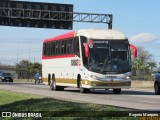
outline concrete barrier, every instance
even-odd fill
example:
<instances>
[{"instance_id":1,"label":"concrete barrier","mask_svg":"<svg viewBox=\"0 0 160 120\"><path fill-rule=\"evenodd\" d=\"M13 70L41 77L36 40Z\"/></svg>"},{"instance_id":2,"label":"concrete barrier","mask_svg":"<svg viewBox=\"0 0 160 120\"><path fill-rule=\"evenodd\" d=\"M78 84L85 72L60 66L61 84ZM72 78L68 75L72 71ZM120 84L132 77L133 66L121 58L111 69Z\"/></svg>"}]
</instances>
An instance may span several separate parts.
<instances>
[{"instance_id":1,"label":"concrete barrier","mask_svg":"<svg viewBox=\"0 0 160 120\"><path fill-rule=\"evenodd\" d=\"M131 87L136 88L141 88L154 87L154 81L146 81L136 80L132 80L131 85Z\"/></svg>"}]
</instances>

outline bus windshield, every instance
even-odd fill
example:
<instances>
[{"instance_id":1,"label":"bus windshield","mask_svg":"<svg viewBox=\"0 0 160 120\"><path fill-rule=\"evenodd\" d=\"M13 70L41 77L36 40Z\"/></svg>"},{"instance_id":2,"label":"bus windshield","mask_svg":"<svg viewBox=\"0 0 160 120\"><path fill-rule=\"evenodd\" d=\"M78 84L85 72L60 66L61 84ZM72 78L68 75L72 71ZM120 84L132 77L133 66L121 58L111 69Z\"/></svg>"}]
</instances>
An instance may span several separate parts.
<instances>
[{"instance_id":1,"label":"bus windshield","mask_svg":"<svg viewBox=\"0 0 160 120\"><path fill-rule=\"evenodd\" d=\"M92 71L104 74L109 73L121 73L130 72L131 70L131 69L130 50L128 41L126 40L91 40L92 42L92 46L89 45L90 49L89 64L89 70Z\"/></svg>"}]
</instances>

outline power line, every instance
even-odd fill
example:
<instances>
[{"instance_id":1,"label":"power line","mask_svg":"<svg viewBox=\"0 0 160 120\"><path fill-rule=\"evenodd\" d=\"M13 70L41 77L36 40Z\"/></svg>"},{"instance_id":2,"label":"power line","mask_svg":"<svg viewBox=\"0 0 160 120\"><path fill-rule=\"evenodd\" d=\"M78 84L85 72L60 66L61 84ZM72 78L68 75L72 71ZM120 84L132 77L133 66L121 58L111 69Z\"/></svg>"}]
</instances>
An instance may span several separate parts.
<instances>
[{"instance_id":1,"label":"power line","mask_svg":"<svg viewBox=\"0 0 160 120\"><path fill-rule=\"evenodd\" d=\"M23 51L27 51L30 49L23 49L21 50L14 50L4 51L0 51L1 52L11 52L16 51L14 52L20 51L18 52ZM35 48L29 50L38 50L38 49L41 50L43 49L41 48Z\"/></svg>"},{"instance_id":2,"label":"power line","mask_svg":"<svg viewBox=\"0 0 160 120\"><path fill-rule=\"evenodd\" d=\"M13 51L15 52L2 53L0 53L0 55L6 55L17 54L17 51ZM42 53L42 51L30 51L30 53L37 53L38 52ZM19 53L29 53L28 51L24 52L19 51Z\"/></svg>"},{"instance_id":3,"label":"power line","mask_svg":"<svg viewBox=\"0 0 160 120\"><path fill-rule=\"evenodd\" d=\"M17 58L16 57L14 58L0 58L0 65L15 65L21 61L22 60L28 60L27 56L26 58L22 57L19 57L19 61L17 63ZM37 62L41 63L42 58L40 57L32 57L32 59L31 57L29 61L34 63Z\"/></svg>"}]
</instances>

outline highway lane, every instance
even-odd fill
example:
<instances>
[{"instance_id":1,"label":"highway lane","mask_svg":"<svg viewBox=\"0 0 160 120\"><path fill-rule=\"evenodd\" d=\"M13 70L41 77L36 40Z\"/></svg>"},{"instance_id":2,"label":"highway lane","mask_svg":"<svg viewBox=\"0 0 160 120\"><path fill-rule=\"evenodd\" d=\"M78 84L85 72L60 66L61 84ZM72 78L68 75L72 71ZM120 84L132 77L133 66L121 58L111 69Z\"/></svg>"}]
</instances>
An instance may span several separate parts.
<instances>
[{"instance_id":1,"label":"highway lane","mask_svg":"<svg viewBox=\"0 0 160 120\"><path fill-rule=\"evenodd\" d=\"M72 101L74 102L78 102L93 103L109 105L123 107L136 109L143 110L159 110L160 112L160 96L154 95L154 90L152 89L147 88L147 89L134 88L128 89L123 89L120 95L117 95L113 94L112 90L95 90L90 92L92 93L82 94L78 92L80 91L76 88L65 88L65 91L50 91L49 86L41 84L38 85L33 83L9 83L0 83L0 90L8 90L18 92L26 93L44 96L46 97L50 97L62 100Z\"/></svg>"}]
</instances>

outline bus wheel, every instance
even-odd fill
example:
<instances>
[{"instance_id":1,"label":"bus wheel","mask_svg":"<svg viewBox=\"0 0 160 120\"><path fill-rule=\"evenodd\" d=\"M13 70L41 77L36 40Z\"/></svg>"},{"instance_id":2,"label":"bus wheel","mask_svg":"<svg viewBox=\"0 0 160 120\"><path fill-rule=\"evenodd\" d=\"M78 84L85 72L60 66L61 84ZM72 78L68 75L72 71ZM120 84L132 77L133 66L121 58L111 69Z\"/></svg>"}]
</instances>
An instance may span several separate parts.
<instances>
[{"instance_id":1,"label":"bus wheel","mask_svg":"<svg viewBox=\"0 0 160 120\"><path fill-rule=\"evenodd\" d=\"M50 82L50 90L51 90L54 91L52 90L56 91L56 83L55 78L54 76Z\"/></svg>"},{"instance_id":2,"label":"bus wheel","mask_svg":"<svg viewBox=\"0 0 160 120\"><path fill-rule=\"evenodd\" d=\"M82 82L81 80L79 85L80 87L80 93L86 93L90 92L90 89L83 88L82 86Z\"/></svg>"},{"instance_id":3,"label":"bus wheel","mask_svg":"<svg viewBox=\"0 0 160 120\"><path fill-rule=\"evenodd\" d=\"M116 94L120 94L121 93L121 89L113 89L113 93Z\"/></svg>"},{"instance_id":4,"label":"bus wheel","mask_svg":"<svg viewBox=\"0 0 160 120\"><path fill-rule=\"evenodd\" d=\"M48 78L48 85L50 85L51 79L51 75L49 73Z\"/></svg>"}]
</instances>

